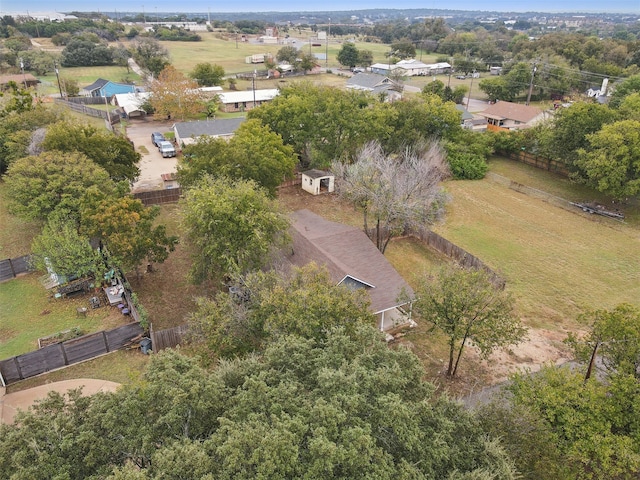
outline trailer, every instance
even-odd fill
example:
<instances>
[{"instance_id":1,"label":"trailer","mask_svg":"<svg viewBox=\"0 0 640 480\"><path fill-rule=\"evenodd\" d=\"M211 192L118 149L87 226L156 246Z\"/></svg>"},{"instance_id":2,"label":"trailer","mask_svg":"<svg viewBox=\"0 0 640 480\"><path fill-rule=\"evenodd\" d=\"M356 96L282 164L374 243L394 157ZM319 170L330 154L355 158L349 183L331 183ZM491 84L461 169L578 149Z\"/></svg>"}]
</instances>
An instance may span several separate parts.
<instances>
[{"instance_id":1,"label":"trailer","mask_svg":"<svg viewBox=\"0 0 640 480\"><path fill-rule=\"evenodd\" d=\"M595 202L582 203L568 202L572 205L582 209L583 211L591 214L595 214L619 220L623 220L625 218L623 214L617 210L613 211L608 209L603 205L599 204Z\"/></svg>"}]
</instances>

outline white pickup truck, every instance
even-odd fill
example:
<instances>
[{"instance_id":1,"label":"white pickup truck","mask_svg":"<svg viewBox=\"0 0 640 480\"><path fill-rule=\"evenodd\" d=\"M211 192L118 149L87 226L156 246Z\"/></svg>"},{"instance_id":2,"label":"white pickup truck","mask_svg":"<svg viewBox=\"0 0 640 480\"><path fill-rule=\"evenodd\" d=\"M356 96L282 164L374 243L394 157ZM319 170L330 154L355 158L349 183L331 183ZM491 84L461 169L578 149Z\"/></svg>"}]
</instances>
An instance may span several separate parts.
<instances>
[{"instance_id":1,"label":"white pickup truck","mask_svg":"<svg viewBox=\"0 0 640 480\"><path fill-rule=\"evenodd\" d=\"M173 144L171 142L167 141L160 141L158 144L158 148L160 153L161 153L164 158L171 157L175 157L176 155L176 151Z\"/></svg>"}]
</instances>

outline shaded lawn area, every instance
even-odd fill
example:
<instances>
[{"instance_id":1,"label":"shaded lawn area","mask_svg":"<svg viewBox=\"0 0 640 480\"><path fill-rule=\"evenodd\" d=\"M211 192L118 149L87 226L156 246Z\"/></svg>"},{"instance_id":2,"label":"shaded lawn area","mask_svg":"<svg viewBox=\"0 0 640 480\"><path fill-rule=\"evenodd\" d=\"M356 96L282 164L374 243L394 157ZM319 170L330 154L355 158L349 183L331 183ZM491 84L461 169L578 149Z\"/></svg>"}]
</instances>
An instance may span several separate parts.
<instances>
[{"instance_id":1,"label":"shaded lawn area","mask_svg":"<svg viewBox=\"0 0 640 480\"><path fill-rule=\"evenodd\" d=\"M37 339L76 327L78 327L85 333L114 328L129 322L129 317L122 316L116 307L105 306L105 302L102 298L102 308L90 309L89 298L95 294L94 292L70 298L55 299L39 282L37 273L32 273L0 284L0 355L0 360L38 349ZM78 316L77 307L87 307L87 317Z\"/></svg>"}]
</instances>

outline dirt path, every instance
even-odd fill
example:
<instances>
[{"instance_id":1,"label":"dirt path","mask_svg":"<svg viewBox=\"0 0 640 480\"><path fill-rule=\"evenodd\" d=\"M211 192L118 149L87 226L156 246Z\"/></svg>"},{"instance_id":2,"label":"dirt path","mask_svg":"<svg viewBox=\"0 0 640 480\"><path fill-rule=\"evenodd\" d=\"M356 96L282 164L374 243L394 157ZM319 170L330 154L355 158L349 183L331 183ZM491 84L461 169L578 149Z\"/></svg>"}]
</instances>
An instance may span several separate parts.
<instances>
[{"instance_id":1,"label":"dirt path","mask_svg":"<svg viewBox=\"0 0 640 480\"><path fill-rule=\"evenodd\" d=\"M37 400L46 398L48 392L53 391L64 393L71 389L82 387L82 393L85 395L92 395L99 392L113 392L121 385L110 381L94 379L75 379L51 383L9 394L2 395L0 391L0 424L12 424L16 415L19 410L27 410Z\"/></svg>"}]
</instances>

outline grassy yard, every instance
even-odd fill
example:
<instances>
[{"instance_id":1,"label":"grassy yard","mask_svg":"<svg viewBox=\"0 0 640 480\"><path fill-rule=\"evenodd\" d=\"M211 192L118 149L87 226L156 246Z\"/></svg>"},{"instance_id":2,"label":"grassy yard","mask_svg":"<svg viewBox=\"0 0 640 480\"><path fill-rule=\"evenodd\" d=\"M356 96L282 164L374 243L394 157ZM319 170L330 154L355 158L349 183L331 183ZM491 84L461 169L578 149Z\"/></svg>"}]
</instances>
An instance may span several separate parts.
<instances>
[{"instance_id":1,"label":"grassy yard","mask_svg":"<svg viewBox=\"0 0 640 480\"><path fill-rule=\"evenodd\" d=\"M14 258L31 253L31 242L40 232L41 226L39 222L33 222L25 221L9 213L8 208L9 199L3 181L0 180L0 259Z\"/></svg>"},{"instance_id":2,"label":"grassy yard","mask_svg":"<svg viewBox=\"0 0 640 480\"><path fill-rule=\"evenodd\" d=\"M128 317L123 317L115 307L104 306L94 310L88 309L86 317L79 317L76 308L81 307L89 307L89 294L71 298L54 299L38 281L38 274L34 273L8 281L0 283L0 342L0 360L37 349L37 339L73 328L78 327L85 333L114 328L125 323Z\"/></svg>"}]
</instances>

